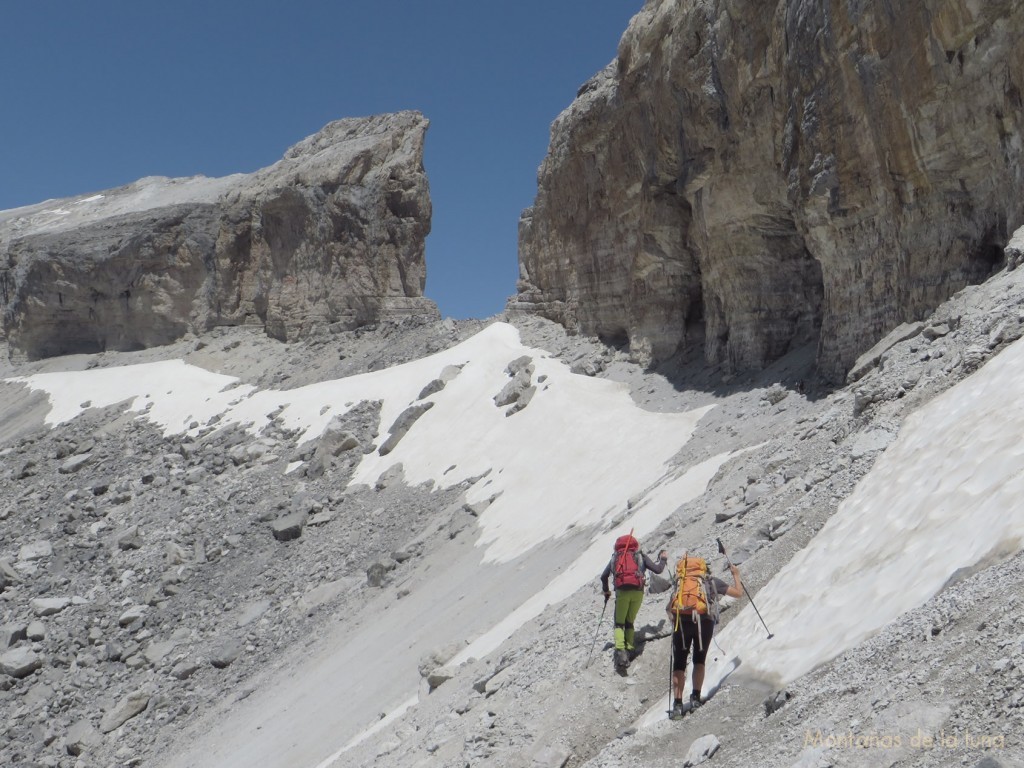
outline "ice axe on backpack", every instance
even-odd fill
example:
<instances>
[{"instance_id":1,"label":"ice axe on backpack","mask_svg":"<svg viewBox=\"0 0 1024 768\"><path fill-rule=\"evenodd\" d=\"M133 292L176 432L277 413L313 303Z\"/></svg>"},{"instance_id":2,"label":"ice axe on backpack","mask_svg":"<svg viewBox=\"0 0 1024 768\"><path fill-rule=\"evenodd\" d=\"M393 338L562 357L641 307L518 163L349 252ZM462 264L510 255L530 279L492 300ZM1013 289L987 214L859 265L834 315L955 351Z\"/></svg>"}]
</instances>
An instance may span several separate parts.
<instances>
[{"instance_id":1,"label":"ice axe on backpack","mask_svg":"<svg viewBox=\"0 0 1024 768\"><path fill-rule=\"evenodd\" d=\"M741 581L741 585L744 592L750 601L758 617L768 634L767 639L771 640L774 636L768 628L756 606L745 584ZM716 541L718 545L719 552L726 557L726 560L731 568L733 565L720 538L717 538Z\"/></svg>"}]
</instances>

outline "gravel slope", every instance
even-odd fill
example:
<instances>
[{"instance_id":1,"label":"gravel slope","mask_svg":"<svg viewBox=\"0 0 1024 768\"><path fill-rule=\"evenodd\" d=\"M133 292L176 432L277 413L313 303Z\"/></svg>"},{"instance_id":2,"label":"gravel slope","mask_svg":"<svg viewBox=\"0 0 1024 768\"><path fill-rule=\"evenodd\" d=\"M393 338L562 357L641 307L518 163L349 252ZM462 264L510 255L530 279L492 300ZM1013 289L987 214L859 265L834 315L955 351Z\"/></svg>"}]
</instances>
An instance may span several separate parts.
<instances>
[{"instance_id":1,"label":"gravel slope","mask_svg":"<svg viewBox=\"0 0 1024 768\"><path fill-rule=\"evenodd\" d=\"M296 742L294 764L313 767L403 701L410 689L393 681L433 673L465 641L511 609L501 587L511 579L540 589L545 578L531 564L569 562L593 533L581 530L507 566L475 567L474 523L463 514L459 488L442 492L395 481L345 490L359 453L331 457L321 477L284 475L297 438L277 424L255 442L235 428L191 439L169 438L115 408L95 409L53 431L42 428L43 401L19 386L0 383L0 626L0 656L18 651L25 666L0 676L0 706L5 724L0 763L15 765L249 765ZM693 740L711 733L721 742L712 765L978 765L987 755L1002 765L1022 764L1020 674L1024 659L1022 557L1017 554L961 575L932 601L900 617L873 638L779 691L728 684L692 718L633 731L633 722L667 693L668 653L662 594L649 594L637 624L644 643L627 679L613 673L596 578L567 601L549 607L485 659L473 660L419 684L422 702L342 755L336 765L451 766L680 766ZM798 350L758 375L735 377L683 360L646 372L629 363L627 354L535 319L514 319L526 344L551 350L580 373L624 381L644 409L677 412L715 404L676 460L682 467L732 449L743 451L717 472L704 496L680 506L643 545L713 552L716 536L728 544L753 594L811 539L898 432L904 418L1022 335L1024 288L1019 271L1001 272L943 304L909 339L893 344L859 380L837 391L815 391L808 350ZM145 352L64 358L13 366L0 356L0 377L179 358L260 386L290 387L396 364L446 348L481 329L483 321L391 325L284 345L239 328ZM488 583L469 611L479 622L452 632L445 611L468 579ZM296 511L318 518L296 541L279 541L268 533L268 524ZM345 425L367 447L380 429L371 403ZM374 687L373 711L350 709L344 683ZM947 745L907 745L918 728L952 735ZM56 612L30 601L79 597ZM368 585L373 563L382 586ZM766 697L782 705L766 716ZM583 668L597 630L593 662Z\"/></svg>"}]
</instances>

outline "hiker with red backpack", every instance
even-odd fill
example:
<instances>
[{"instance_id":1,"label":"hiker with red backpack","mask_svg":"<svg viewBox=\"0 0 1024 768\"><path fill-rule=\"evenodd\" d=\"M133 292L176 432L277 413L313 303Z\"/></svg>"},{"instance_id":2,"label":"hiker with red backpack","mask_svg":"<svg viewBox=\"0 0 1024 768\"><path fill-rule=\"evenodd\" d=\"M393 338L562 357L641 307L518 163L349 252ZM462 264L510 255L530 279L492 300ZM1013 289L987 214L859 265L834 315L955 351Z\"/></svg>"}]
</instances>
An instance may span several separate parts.
<instances>
[{"instance_id":1,"label":"hiker with red backpack","mask_svg":"<svg viewBox=\"0 0 1024 768\"><path fill-rule=\"evenodd\" d=\"M641 550L637 539L631 534L616 538L613 555L600 577L606 605L610 597L609 578L614 576L615 601L614 616L615 667L622 673L628 668L634 648L634 621L642 604L647 570L660 575L667 564L667 550L662 550L654 562Z\"/></svg>"},{"instance_id":2,"label":"hiker with red backpack","mask_svg":"<svg viewBox=\"0 0 1024 768\"><path fill-rule=\"evenodd\" d=\"M674 698L670 718L676 720L701 705L701 692L705 671L705 661L719 615L719 598L724 595L737 598L744 594L738 569L730 561L729 566L733 579L733 586L711 575L706 559L686 553L677 563L678 587L667 604L666 611L673 622L673 650L672 677ZM687 659L692 646L693 653L692 689L688 705L684 708L683 697Z\"/></svg>"}]
</instances>

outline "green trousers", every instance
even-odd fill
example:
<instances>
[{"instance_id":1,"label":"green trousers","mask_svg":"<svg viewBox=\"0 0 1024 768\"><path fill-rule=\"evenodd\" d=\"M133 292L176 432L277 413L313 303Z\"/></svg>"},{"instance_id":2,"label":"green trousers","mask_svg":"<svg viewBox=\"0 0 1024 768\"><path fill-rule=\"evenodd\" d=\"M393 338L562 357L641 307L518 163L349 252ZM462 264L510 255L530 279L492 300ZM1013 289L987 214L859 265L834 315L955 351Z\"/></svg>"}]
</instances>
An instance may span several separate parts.
<instances>
[{"instance_id":1,"label":"green trousers","mask_svg":"<svg viewBox=\"0 0 1024 768\"><path fill-rule=\"evenodd\" d=\"M642 589L620 589L615 592L614 630L615 650L634 650L634 621L640 609L644 594Z\"/></svg>"}]
</instances>

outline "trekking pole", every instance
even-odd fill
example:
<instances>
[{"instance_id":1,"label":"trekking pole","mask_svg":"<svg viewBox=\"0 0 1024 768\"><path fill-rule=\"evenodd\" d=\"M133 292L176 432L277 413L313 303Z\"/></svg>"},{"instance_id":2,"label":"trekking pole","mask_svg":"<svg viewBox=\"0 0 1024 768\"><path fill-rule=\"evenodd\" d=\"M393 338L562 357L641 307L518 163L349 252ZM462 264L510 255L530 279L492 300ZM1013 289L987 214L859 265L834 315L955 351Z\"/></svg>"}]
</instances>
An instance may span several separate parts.
<instances>
[{"instance_id":1,"label":"trekking pole","mask_svg":"<svg viewBox=\"0 0 1024 768\"><path fill-rule=\"evenodd\" d=\"M592 654L592 653L596 644L602 622L607 608L608 598L606 598L604 604L601 614L590 649L584 669L588 669Z\"/></svg>"},{"instance_id":2,"label":"trekking pole","mask_svg":"<svg viewBox=\"0 0 1024 768\"><path fill-rule=\"evenodd\" d=\"M771 640L774 636L768 628L756 606L745 584L741 581L741 585L744 592L750 601L755 612L768 634L767 639ZM725 556L730 567L734 566L733 565L720 538L716 539L720 553Z\"/></svg>"},{"instance_id":3,"label":"trekking pole","mask_svg":"<svg viewBox=\"0 0 1024 768\"><path fill-rule=\"evenodd\" d=\"M673 706L674 692L674 676L675 638L675 633L678 629L679 623L679 614L675 615L674 627L670 635L670 664L669 669L670 673L669 678L669 715L671 720L674 704Z\"/></svg>"},{"instance_id":4,"label":"trekking pole","mask_svg":"<svg viewBox=\"0 0 1024 768\"><path fill-rule=\"evenodd\" d=\"M673 706L674 682L674 678L673 674L674 670L674 637L670 638L669 671L668 702L668 712L671 719Z\"/></svg>"}]
</instances>

